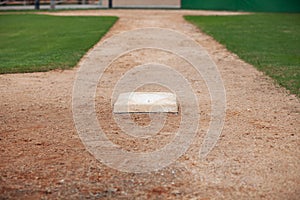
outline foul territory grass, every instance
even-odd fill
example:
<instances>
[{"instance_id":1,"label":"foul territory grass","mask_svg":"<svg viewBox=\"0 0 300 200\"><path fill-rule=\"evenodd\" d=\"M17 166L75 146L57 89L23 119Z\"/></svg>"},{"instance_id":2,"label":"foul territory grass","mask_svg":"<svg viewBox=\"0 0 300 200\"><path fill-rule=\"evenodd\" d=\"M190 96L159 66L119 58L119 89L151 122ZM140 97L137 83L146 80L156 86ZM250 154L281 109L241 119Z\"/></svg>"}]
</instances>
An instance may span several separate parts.
<instances>
[{"instance_id":1,"label":"foul territory grass","mask_svg":"<svg viewBox=\"0 0 300 200\"><path fill-rule=\"evenodd\" d=\"M212 36L229 50L237 54L240 58L253 65L277 81L281 85L285 87L295 94L300 96L300 14L255 14L253 15L229 16L185 16L185 19L193 23L206 33Z\"/></svg>"},{"instance_id":2,"label":"foul territory grass","mask_svg":"<svg viewBox=\"0 0 300 200\"><path fill-rule=\"evenodd\" d=\"M7 73L46 71L59 68L60 69L66 69L75 66L80 59L109 29L113 25L117 19L116 17L93 17L77 16L75 17L38 15L32 14L10 15L0 15L0 74Z\"/></svg>"}]
</instances>

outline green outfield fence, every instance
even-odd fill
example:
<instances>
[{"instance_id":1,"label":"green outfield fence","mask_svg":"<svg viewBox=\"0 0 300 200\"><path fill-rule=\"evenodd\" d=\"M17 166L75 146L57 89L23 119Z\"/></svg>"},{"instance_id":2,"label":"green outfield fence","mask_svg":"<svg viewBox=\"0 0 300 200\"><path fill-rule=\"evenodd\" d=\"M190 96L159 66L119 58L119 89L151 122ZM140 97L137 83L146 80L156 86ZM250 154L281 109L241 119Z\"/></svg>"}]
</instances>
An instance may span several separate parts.
<instances>
[{"instance_id":1,"label":"green outfield fence","mask_svg":"<svg viewBox=\"0 0 300 200\"><path fill-rule=\"evenodd\" d=\"M262 12L278 12L299 13L300 11L300 0L181 0L181 8L184 9L192 9L215 10L222 10L239 11Z\"/></svg>"},{"instance_id":2,"label":"green outfield fence","mask_svg":"<svg viewBox=\"0 0 300 200\"><path fill-rule=\"evenodd\" d=\"M300 13L300 0L0 0L0 10L13 9L25 9L26 7L29 9L33 9L32 5L37 1L45 8L43 9L48 9L51 1L55 4L55 9L64 8L73 8L70 6L79 6L74 8L156 8L190 9L213 10L247 11L252 12L279 12L296 13ZM85 6L95 6L93 7L83 7Z\"/></svg>"}]
</instances>

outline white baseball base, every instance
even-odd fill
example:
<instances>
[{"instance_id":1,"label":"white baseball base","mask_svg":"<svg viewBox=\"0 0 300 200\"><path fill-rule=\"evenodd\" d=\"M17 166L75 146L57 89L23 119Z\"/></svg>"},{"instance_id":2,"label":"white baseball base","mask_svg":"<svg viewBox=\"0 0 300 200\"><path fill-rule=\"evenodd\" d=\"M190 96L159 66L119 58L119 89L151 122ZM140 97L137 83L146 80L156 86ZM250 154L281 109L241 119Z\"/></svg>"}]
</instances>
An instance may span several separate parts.
<instances>
[{"instance_id":1,"label":"white baseball base","mask_svg":"<svg viewBox=\"0 0 300 200\"><path fill-rule=\"evenodd\" d=\"M178 107L176 97L176 95L172 93L162 92L132 92L128 93L124 93L120 94L117 100L114 105L113 112L116 113L144 113L161 112L174 113L178 113Z\"/></svg>"}]
</instances>

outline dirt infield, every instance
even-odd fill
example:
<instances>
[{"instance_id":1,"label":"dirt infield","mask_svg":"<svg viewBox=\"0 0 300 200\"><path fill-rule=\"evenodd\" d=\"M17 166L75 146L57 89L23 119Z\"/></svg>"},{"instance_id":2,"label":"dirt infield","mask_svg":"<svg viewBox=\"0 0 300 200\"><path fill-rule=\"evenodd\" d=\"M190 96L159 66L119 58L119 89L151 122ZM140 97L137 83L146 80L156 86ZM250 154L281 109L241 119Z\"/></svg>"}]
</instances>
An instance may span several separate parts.
<instances>
[{"instance_id":1,"label":"dirt infield","mask_svg":"<svg viewBox=\"0 0 300 200\"><path fill-rule=\"evenodd\" d=\"M300 125L300 100L274 84L272 80L228 51L221 45L184 20L181 16L187 14L218 15L241 14L227 12L156 10L119 10L82 11L69 11L50 13L54 15L116 15L120 18L103 40L117 33L139 28L154 27L168 28L185 34L192 38L205 48L218 67L225 85L227 101L226 123L217 145L203 161L199 159L198 152L209 125L210 113L210 100L208 90L203 81L196 76L192 68L187 68L181 60L166 52L159 52L152 50L138 51L122 56L107 69L97 88L96 108L99 121L106 131L108 138L128 151L152 151L165 145L172 137L171 133L176 127L178 116L169 116L170 122L159 135L147 140L137 140L126 137L112 121L110 100L113 87L120 75L135 66L145 62L154 61L172 66L186 76L195 90L201 105L200 127L195 140L186 153L167 168L155 172L138 174L121 172L110 168L95 159L86 149L79 138L75 128L72 112L72 91L78 68L63 71L57 70L45 73L0 75L0 179L0 199L97 199L102 198L123 199L297 199L300 195ZM150 123L147 115L134 115L134 120L139 124L144 125ZM149 85L138 90L163 91L167 89L154 85ZM82 61L90 58L88 53Z\"/></svg>"}]
</instances>

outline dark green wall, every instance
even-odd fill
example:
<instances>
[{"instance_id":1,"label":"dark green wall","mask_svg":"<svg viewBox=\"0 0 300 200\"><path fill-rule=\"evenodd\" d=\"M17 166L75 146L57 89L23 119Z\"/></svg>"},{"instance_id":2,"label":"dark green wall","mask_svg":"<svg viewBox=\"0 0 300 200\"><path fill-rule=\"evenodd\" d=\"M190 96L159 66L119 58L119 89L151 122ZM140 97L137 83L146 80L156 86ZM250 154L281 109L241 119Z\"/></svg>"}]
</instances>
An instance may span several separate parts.
<instances>
[{"instance_id":1,"label":"dark green wall","mask_svg":"<svg viewBox=\"0 0 300 200\"><path fill-rule=\"evenodd\" d=\"M184 9L192 9L215 10L222 10L243 11L266 12L300 12L300 0L181 0L181 7Z\"/></svg>"}]
</instances>

